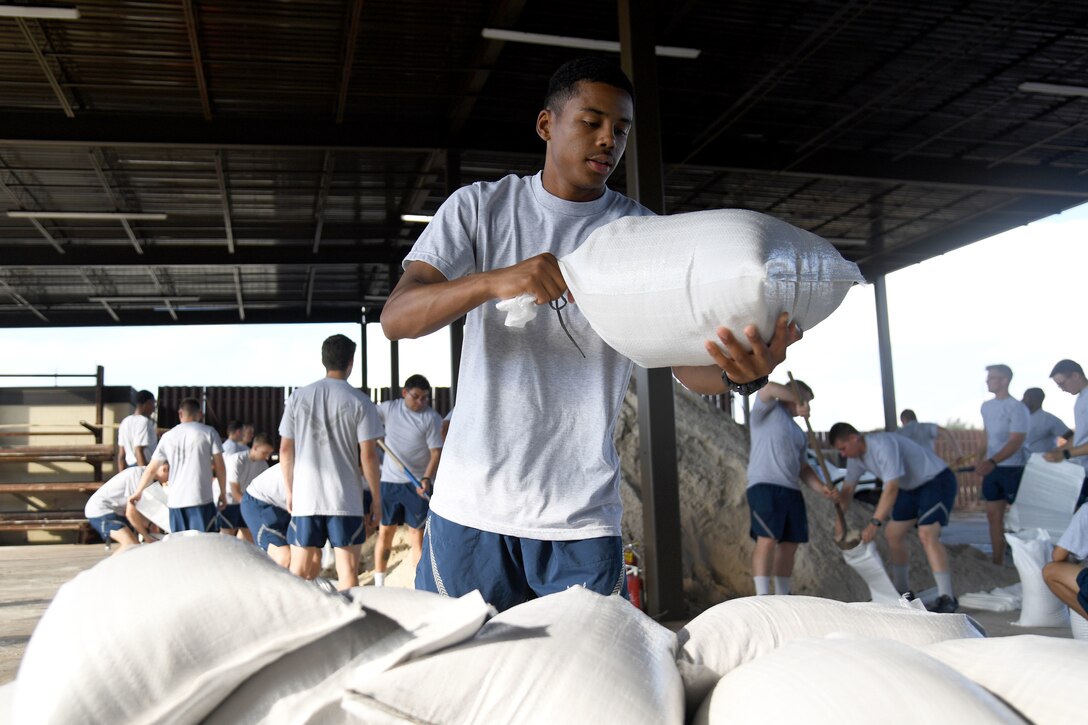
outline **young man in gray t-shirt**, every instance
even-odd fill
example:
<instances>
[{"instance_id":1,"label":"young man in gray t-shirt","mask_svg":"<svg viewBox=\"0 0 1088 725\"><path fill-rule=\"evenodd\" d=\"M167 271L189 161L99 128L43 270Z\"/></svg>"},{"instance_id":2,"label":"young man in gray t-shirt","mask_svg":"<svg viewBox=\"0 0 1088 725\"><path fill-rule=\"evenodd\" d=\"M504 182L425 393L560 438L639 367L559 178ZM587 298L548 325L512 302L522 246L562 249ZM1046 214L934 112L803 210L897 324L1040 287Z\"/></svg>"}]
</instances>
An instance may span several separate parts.
<instances>
[{"instance_id":1,"label":"young man in gray t-shirt","mask_svg":"<svg viewBox=\"0 0 1088 725\"><path fill-rule=\"evenodd\" d=\"M982 404L981 411L986 437L985 447L979 451L975 472L982 477L982 495L986 502L986 511L992 547L992 561L997 564L1003 564L1006 545L1004 534L1004 518L1007 506L1015 501L1027 456L1024 445L1029 425L1028 409L1008 393L1013 371L1006 364L987 365L986 387L994 397Z\"/></svg>"},{"instance_id":2,"label":"young man in gray t-shirt","mask_svg":"<svg viewBox=\"0 0 1088 725\"><path fill-rule=\"evenodd\" d=\"M576 250L593 230L620 217L652 214L649 210L605 186L623 154L634 117L634 91L623 72L604 60L587 58L566 63L553 77L535 131L546 144L544 167L538 175L476 184L458 190L444 203L404 261L405 271L383 309L382 326L389 339L419 338L467 315L457 399L457 418L443 449L440 485L432 498L416 587L458 596L477 588L499 610L577 584L608 595L625 589L620 526L619 465L612 435L633 365L598 338L574 303L561 309L562 321L586 356L575 349L556 315L542 314L521 329L507 328L494 301L530 294L538 304L571 302L556 258ZM708 346L707 365L672 369L682 383L700 393L724 393L723 369L735 384L764 378L785 356L785 348L800 335L782 314L769 346L763 343L753 325L744 331L754 350L749 354L724 327Z\"/></svg>"},{"instance_id":3,"label":"young man in gray t-shirt","mask_svg":"<svg viewBox=\"0 0 1088 725\"><path fill-rule=\"evenodd\" d=\"M1074 429L1072 437L1064 446L1055 448L1045 454L1046 460L1053 462L1068 460L1081 465L1085 470L1085 477L1077 504L1078 509L1088 500L1088 381L1081 366L1073 360L1066 359L1058 362L1053 369L1050 376L1057 386L1066 392L1076 396L1074 407Z\"/></svg>"}]
</instances>

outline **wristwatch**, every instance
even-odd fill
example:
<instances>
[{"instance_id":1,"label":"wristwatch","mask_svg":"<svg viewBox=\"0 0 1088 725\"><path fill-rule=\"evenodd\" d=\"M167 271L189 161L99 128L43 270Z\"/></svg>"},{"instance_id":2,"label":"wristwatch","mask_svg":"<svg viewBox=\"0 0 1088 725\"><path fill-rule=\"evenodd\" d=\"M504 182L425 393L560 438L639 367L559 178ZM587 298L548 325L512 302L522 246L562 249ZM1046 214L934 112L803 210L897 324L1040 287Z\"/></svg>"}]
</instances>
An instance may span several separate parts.
<instances>
[{"instance_id":1,"label":"wristwatch","mask_svg":"<svg viewBox=\"0 0 1088 725\"><path fill-rule=\"evenodd\" d=\"M877 518L874 517L869 520L869 523L876 527L882 527L884 522Z\"/></svg>"},{"instance_id":2,"label":"wristwatch","mask_svg":"<svg viewBox=\"0 0 1088 725\"><path fill-rule=\"evenodd\" d=\"M1066 448L1062 448L1062 453L1063 459L1068 460L1071 458L1071 454L1070 449Z\"/></svg>"},{"instance_id":3,"label":"wristwatch","mask_svg":"<svg viewBox=\"0 0 1088 725\"><path fill-rule=\"evenodd\" d=\"M722 380L730 391L743 395L750 395L758 391L768 383L769 379L766 375L762 377L746 383L738 383L731 380L724 370L721 374Z\"/></svg>"}]
</instances>

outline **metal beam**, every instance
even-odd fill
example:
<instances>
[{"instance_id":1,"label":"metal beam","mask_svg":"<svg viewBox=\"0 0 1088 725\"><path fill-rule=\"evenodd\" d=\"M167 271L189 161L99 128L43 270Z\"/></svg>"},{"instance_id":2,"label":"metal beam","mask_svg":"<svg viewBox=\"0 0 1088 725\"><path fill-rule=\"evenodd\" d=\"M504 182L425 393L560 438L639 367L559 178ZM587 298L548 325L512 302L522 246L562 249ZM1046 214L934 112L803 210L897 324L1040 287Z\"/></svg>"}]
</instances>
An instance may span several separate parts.
<instances>
[{"instance_id":1,"label":"metal beam","mask_svg":"<svg viewBox=\"0 0 1088 725\"><path fill-rule=\"evenodd\" d=\"M100 267L123 266L230 266L399 264L408 250L374 245L324 246L318 254L313 254L308 246L237 246L233 254L222 247L179 245L158 245L139 255L127 247L96 245L70 244L62 256L45 246L7 245L0 244L0 257L5 267L24 267L89 266Z\"/></svg>"},{"instance_id":2,"label":"metal beam","mask_svg":"<svg viewBox=\"0 0 1088 725\"><path fill-rule=\"evenodd\" d=\"M336 124L342 123L345 112L355 53L355 47L361 23L361 16L363 5L363 0L355 0L352 7L345 43L345 50L335 116Z\"/></svg>"},{"instance_id":3,"label":"metal beam","mask_svg":"<svg viewBox=\"0 0 1088 725\"><path fill-rule=\"evenodd\" d=\"M59 254L65 254L65 249L38 220L33 218L29 220L36 229L49 243ZM20 210L26 210L26 207L15 192L2 180L0 180L0 189L11 198Z\"/></svg>"},{"instance_id":4,"label":"metal beam","mask_svg":"<svg viewBox=\"0 0 1088 725\"><path fill-rule=\"evenodd\" d=\"M687 615L683 592L679 486L677 467L673 381L671 370L636 367L644 533L643 558L646 574L647 611L652 617L677 620ZM619 29L622 65L638 91L633 132L627 147L627 194L658 213L665 213L659 106L653 22L654 10L652 0L619 0Z\"/></svg>"},{"instance_id":5,"label":"metal beam","mask_svg":"<svg viewBox=\"0 0 1088 725\"><path fill-rule=\"evenodd\" d=\"M211 103L202 61L202 56L200 47L198 21L192 0L182 0L191 52L193 59L195 76L198 86L203 114L205 120L211 120L212 116Z\"/></svg>"},{"instance_id":6,"label":"metal beam","mask_svg":"<svg viewBox=\"0 0 1088 725\"><path fill-rule=\"evenodd\" d=\"M317 195L315 201L313 214L316 224L314 234L312 251L315 255L319 251L324 223L324 214L335 164L335 156L330 150L326 150L324 154L321 178Z\"/></svg>"},{"instance_id":7,"label":"metal beam","mask_svg":"<svg viewBox=\"0 0 1088 725\"><path fill-rule=\"evenodd\" d=\"M89 160L101 184L116 212L128 212L127 205L123 204L115 194L110 181L106 176L105 163L104 159L100 158L100 151L96 148L92 148L88 153ZM135 250L139 254L143 255L144 251L131 226L127 219L122 218L120 221L124 230Z\"/></svg>"},{"instance_id":8,"label":"metal beam","mask_svg":"<svg viewBox=\"0 0 1088 725\"><path fill-rule=\"evenodd\" d=\"M308 274L306 286L306 316L309 317L312 311L313 293L317 269L315 266L311 266L308 271Z\"/></svg>"},{"instance_id":9,"label":"metal beam","mask_svg":"<svg viewBox=\"0 0 1088 725\"><path fill-rule=\"evenodd\" d=\"M99 299L101 304L113 319L116 322L121 322L120 318L106 299Z\"/></svg>"},{"instance_id":10,"label":"metal beam","mask_svg":"<svg viewBox=\"0 0 1088 725\"><path fill-rule=\"evenodd\" d=\"M244 322L246 316L242 291L241 274L241 268L236 266L233 269L233 277L235 294L236 296L239 319Z\"/></svg>"},{"instance_id":11,"label":"metal beam","mask_svg":"<svg viewBox=\"0 0 1088 725\"><path fill-rule=\"evenodd\" d=\"M217 183L221 200L225 231L228 251L232 254L235 252L235 246L233 228L231 214L231 206L223 156L222 151L216 151L215 156L215 163Z\"/></svg>"},{"instance_id":12,"label":"metal beam","mask_svg":"<svg viewBox=\"0 0 1088 725\"><path fill-rule=\"evenodd\" d=\"M50 320L36 307L27 300L4 280L0 280L0 286L2 286L2 291L10 296L16 302L19 307L31 311L41 322L50 323ZM0 317L0 321L2 321L3 317Z\"/></svg>"},{"instance_id":13,"label":"metal beam","mask_svg":"<svg viewBox=\"0 0 1088 725\"><path fill-rule=\"evenodd\" d=\"M245 322L240 323L236 310L231 308L207 311L179 310L171 303L167 303L162 310L138 309L119 310L124 318L124 324L130 326L156 326L176 324L263 324L322 323L359 323L359 308L347 307L316 308L308 319L303 308L249 310ZM48 319L39 309L24 301L15 306L0 306L0 327L8 328L55 327L93 327L102 325L101 307L97 305L82 310L64 310L43 308L48 314ZM33 312L37 317L22 314L23 310Z\"/></svg>"},{"instance_id":14,"label":"metal beam","mask_svg":"<svg viewBox=\"0 0 1088 725\"><path fill-rule=\"evenodd\" d=\"M69 118L75 118L75 113L65 94L42 52L30 31L26 21L22 18L15 18L16 22L26 41L30 47L41 69L45 75L53 91L65 114Z\"/></svg>"},{"instance_id":15,"label":"metal beam","mask_svg":"<svg viewBox=\"0 0 1088 725\"><path fill-rule=\"evenodd\" d=\"M881 374L885 429L890 432L895 431L897 427L897 421L892 354L886 283L886 278L883 274L873 279L876 305L876 317L880 366Z\"/></svg>"}]
</instances>

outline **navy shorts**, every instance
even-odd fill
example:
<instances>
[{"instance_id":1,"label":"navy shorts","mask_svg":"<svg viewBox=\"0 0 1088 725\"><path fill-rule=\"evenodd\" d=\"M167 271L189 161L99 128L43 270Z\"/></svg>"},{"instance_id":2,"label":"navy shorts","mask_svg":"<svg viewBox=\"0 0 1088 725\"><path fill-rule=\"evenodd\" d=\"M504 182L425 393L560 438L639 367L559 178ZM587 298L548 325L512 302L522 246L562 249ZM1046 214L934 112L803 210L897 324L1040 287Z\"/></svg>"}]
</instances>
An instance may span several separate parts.
<instances>
[{"instance_id":1,"label":"navy shorts","mask_svg":"<svg viewBox=\"0 0 1088 725\"><path fill-rule=\"evenodd\" d=\"M197 531L215 533L219 532L218 519L218 511L215 502L202 505L177 508L169 508L169 522L171 533L175 533L183 531Z\"/></svg>"},{"instance_id":2,"label":"navy shorts","mask_svg":"<svg viewBox=\"0 0 1088 725\"><path fill-rule=\"evenodd\" d=\"M88 522L99 534L104 542L110 542L110 532L126 528L132 530L131 526L126 518L113 513L109 513L99 517L90 518Z\"/></svg>"},{"instance_id":3,"label":"navy shorts","mask_svg":"<svg viewBox=\"0 0 1088 725\"><path fill-rule=\"evenodd\" d=\"M1084 503L1088 502L1088 476L1086 476L1083 482L1079 497L1075 507L1075 511L1081 507Z\"/></svg>"},{"instance_id":4,"label":"navy shorts","mask_svg":"<svg viewBox=\"0 0 1088 725\"><path fill-rule=\"evenodd\" d=\"M1088 613L1088 566L1079 572L1076 579L1076 582L1079 588L1077 600L1081 607Z\"/></svg>"},{"instance_id":5,"label":"navy shorts","mask_svg":"<svg viewBox=\"0 0 1088 725\"><path fill-rule=\"evenodd\" d=\"M217 511L218 525L220 529L232 529L247 528L242 513L240 504L229 504L222 510Z\"/></svg>"},{"instance_id":6,"label":"navy shorts","mask_svg":"<svg viewBox=\"0 0 1088 725\"><path fill-rule=\"evenodd\" d=\"M999 501L1003 500L1010 504L1014 502L1024 470L1024 466L1007 466L1003 467L997 467L983 479L982 488L983 498L987 501Z\"/></svg>"},{"instance_id":7,"label":"navy shorts","mask_svg":"<svg viewBox=\"0 0 1088 725\"><path fill-rule=\"evenodd\" d=\"M603 595L619 595L627 597L626 577L621 538L617 536L564 541L547 541L497 534L463 526L439 517L432 512L427 519L421 560L416 570L415 588L454 597L479 590L486 601L502 611L529 600L579 585Z\"/></svg>"},{"instance_id":8,"label":"navy shorts","mask_svg":"<svg viewBox=\"0 0 1088 725\"><path fill-rule=\"evenodd\" d=\"M806 543L809 539L807 516L803 495L800 491L775 484L759 483L748 488L746 494L750 510L750 538L766 537L783 542Z\"/></svg>"},{"instance_id":9,"label":"navy shorts","mask_svg":"<svg viewBox=\"0 0 1088 725\"><path fill-rule=\"evenodd\" d=\"M397 526L404 524L416 529L424 529L429 509L429 502L418 494L414 484L391 483L383 481L381 485L381 524L385 526Z\"/></svg>"},{"instance_id":10,"label":"navy shorts","mask_svg":"<svg viewBox=\"0 0 1088 725\"><path fill-rule=\"evenodd\" d=\"M945 468L941 473L920 487L909 491L899 490L894 505L891 518L894 521L912 521L917 519L917 526L936 524L947 526L950 514L955 502L958 491L958 482L950 469Z\"/></svg>"},{"instance_id":11,"label":"navy shorts","mask_svg":"<svg viewBox=\"0 0 1088 725\"><path fill-rule=\"evenodd\" d=\"M267 551L269 546L288 546L287 533L291 518L288 512L273 505L257 499L247 493L243 493L243 499L241 505L241 511L246 526L253 534L255 542L259 547Z\"/></svg>"},{"instance_id":12,"label":"navy shorts","mask_svg":"<svg viewBox=\"0 0 1088 725\"><path fill-rule=\"evenodd\" d=\"M315 515L313 516L292 516L288 529L287 540L291 546L321 548L328 541L335 549L362 544L366 537L363 517L355 516L331 516Z\"/></svg>"}]
</instances>

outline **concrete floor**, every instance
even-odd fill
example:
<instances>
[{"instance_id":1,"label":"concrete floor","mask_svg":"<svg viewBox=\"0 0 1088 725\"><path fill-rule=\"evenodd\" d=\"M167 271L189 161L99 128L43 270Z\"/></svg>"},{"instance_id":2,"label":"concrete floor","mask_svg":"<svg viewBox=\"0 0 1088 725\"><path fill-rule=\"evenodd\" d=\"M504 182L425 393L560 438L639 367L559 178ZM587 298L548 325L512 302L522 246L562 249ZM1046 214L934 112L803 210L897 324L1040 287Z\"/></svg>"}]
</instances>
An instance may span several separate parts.
<instances>
[{"instance_id":1,"label":"concrete floor","mask_svg":"<svg viewBox=\"0 0 1088 725\"><path fill-rule=\"evenodd\" d=\"M15 678L21 657L35 626L61 585L79 573L107 557L109 553L100 545L49 545L0 547L0 686ZM963 609L984 627L990 637L1030 634L1070 638L1070 628L1022 628L1011 624L1020 616L1018 611L1000 613ZM984 513L974 514L957 514L943 534L946 543L969 544L989 553L990 549Z\"/></svg>"}]
</instances>

